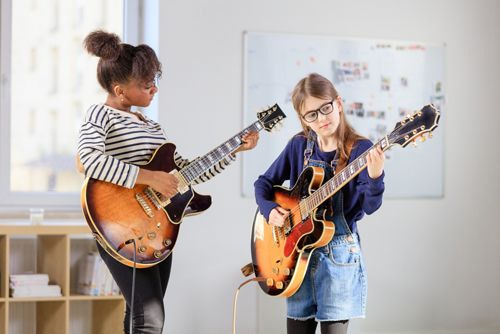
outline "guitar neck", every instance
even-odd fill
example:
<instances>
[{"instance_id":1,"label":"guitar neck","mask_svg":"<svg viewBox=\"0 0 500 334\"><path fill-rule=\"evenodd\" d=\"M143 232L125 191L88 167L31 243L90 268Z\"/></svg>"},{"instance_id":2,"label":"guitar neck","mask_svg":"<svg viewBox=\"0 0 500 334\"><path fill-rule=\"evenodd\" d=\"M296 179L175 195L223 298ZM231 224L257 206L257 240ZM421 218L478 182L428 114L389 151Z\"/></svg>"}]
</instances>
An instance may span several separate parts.
<instances>
[{"instance_id":1,"label":"guitar neck","mask_svg":"<svg viewBox=\"0 0 500 334\"><path fill-rule=\"evenodd\" d=\"M390 148L388 136L386 136L380 140L369 149L364 152L358 157L315 191L314 193L300 201L299 206L300 206L300 210L303 214L304 218L313 210L320 206L325 201L332 196L363 170L367 167L367 162L366 157L371 149L379 145L384 152Z\"/></svg>"},{"instance_id":2,"label":"guitar neck","mask_svg":"<svg viewBox=\"0 0 500 334\"><path fill-rule=\"evenodd\" d=\"M198 178L214 166L226 158L243 143L241 136L245 134L253 131L257 132L263 129L263 127L260 121L256 121L246 128L241 131L218 146L202 157L196 159L188 165L181 169L180 172L186 182L191 184Z\"/></svg>"}]
</instances>

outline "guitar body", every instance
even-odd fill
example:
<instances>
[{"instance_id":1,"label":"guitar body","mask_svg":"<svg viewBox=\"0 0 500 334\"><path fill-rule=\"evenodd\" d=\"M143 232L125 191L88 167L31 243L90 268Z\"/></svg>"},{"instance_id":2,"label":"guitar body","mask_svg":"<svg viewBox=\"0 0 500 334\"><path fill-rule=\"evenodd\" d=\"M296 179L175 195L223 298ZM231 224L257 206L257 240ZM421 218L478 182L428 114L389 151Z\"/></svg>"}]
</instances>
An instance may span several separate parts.
<instances>
[{"instance_id":1,"label":"guitar body","mask_svg":"<svg viewBox=\"0 0 500 334\"><path fill-rule=\"evenodd\" d=\"M287 221L283 227L277 227L267 224L266 220L257 210L253 224L251 246L253 267L256 276L267 280L258 282L263 291L269 295L287 297L293 295L299 288L305 275L311 255L316 248L326 245L333 237L335 230L334 223L325 219L326 211L319 208L307 213L302 213L297 210L292 210ZM307 167L299 177L297 182L291 190L280 186L274 186L274 201L283 208L290 210L297 207L301 199L313 193L324 182L324 173L322 169L317 167Z\"/></svg>"},{"instance_id":2,"label":"guitar body","mask_svg":"<svg viewBox=\"0 0 500 334\"><path fill-rule=\"evenodd\" d=\"M152 171L162 171L173 174L179 181L177 192L172 198L168 199L147 185L137 185L132 189L127 189L108 182L87 178L83 184L81 196L82 207L85 218L96 239L108 253L118 261L128 266L134 266L134 255L136 255L136 267L141 268L150 267L166 259L171 253L176 243L179 232L179 226L184 216L193 215L207 210L211 204L211 196L197 194L191 186L205 173L222 161L243 144L242 137L246 133L263 130L270 131L277 127L286 116L277 104L258 113L258 120L205 155L180 168L175 163L175 145L168 143L162 145L156 150L148 163L140 167Z\"/></svg>"},{"instance_id":3,"label":"guitar body","mask_svg":"<svg viewBox=\"0 0 500 334\"><path fill-rule=\"evenodd\" d=\"M127 241L134 239L136 243L136 267L141 268L146 268L154 265L164 260L170 255L178 237L180 224L184 216L191 215L204 211L211 206L211 197L196 193L190 186L170 199L168 204L164 206L158 206L148 193L148 186L140 184L128 189L108 182L87 178L83 185L81 197L83 212L87 222L95 237L104 249L118 261L128 266L134 266L134 244ZM180 170L174 161L175 145L167 142L158 148L149 162L140 168L156 171L170 172Z\"/></svg>"},{"instance_id":4,"label":"guitar body","mask_svg":"<svg viewBox=\"0 0 500 334\"><path fill-rule=\"evenodd\" d=\"M274 201L282 207L289 210L290 214L283 227L275 227L268 225L264 217L257 211L253 224L251 245L253 269L257 278L263 278L259 283L263 291L269 295L289 297L299 289L305 275L311 255L316 248L326 245L333 238L335 229L333 222L326 219L327 216L333 216L333 212L327 212L332 209L324 205L339 190L363 170L367 167L367 155L372 148L378 147L385 151L393 145L398 145L405 147L420 137L424 141L426 132L430 138L433 130L439 125L440 113L433 105L427 105L397 123L393 131L385 136L369 149L362 153L327 181L324 181L323 169L316 167L307 167L299 177L297 183L291 190L281 187L274 186Z\"/></svg>"}]
</instances>

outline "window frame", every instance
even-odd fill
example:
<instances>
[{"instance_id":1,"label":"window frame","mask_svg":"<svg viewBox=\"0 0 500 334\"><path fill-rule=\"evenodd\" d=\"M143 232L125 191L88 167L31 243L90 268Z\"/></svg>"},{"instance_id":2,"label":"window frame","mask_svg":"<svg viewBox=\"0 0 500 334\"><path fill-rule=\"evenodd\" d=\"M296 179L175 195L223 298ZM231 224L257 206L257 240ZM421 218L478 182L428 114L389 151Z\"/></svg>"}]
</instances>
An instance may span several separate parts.
<instances>
[{"instance_id":1,"label":"window frame","mask_svg":"<svg viewBox=\"0 0 500 334\"><path fill-rule=\"evenodd\" d=\"M11 52L12 21L11 17L13 0L0 0L0 218L11 217L28 212L30 208L42 208L47 212L52 212L56 214L63 212L70 213L81 212L80 199L80 192L14 192L10 190L11 144L11 68L12 63L10 58ZM148 42L144 37L144 32L151 29L150 22L156 20L145 20L145 14L158 16L159 1L153 1L145 6L144 1L136 0L124 0L124 6L123 33L125 42L132 44L137 44L141 41ZM148 109L148 115L157 115L157 103ZM149 23L145 29L145 22Z\"/></svg>"}]
</instances>

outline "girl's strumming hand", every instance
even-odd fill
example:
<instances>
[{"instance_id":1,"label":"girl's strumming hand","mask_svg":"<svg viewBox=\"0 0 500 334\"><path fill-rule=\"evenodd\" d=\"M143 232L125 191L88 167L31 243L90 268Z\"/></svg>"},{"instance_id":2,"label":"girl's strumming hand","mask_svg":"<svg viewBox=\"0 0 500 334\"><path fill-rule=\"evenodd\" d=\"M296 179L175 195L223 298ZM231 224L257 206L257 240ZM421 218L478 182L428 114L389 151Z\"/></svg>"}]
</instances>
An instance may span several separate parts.
<instances>
[{"instance_id":1,"label":"girl's strumming hand","mask_svg":"<svg viewBox=\"0 0 500 334\"><path fill-rule=\"evenodd\" d=\"M179 181L177 177L169 173L161 171L152 171L140 168L138 176L136 182L138 184L146 184L150 186L155 190L159 192L165 196L165 197L170 198L177 194L178 190L178 185Z\"/></svg>"},{"instance_id":2,"label":"girl's strumming hand","mask_svg":"<svg viewBox=\"0 0 500 334\"><path fill-rule=\"evenodd\" d=\"M268 224L279 227L283 226L285 220L288 216L289 215L289 211L280 207L281 206L277 206L270 212Z\"/></svg>"}]
</instances>

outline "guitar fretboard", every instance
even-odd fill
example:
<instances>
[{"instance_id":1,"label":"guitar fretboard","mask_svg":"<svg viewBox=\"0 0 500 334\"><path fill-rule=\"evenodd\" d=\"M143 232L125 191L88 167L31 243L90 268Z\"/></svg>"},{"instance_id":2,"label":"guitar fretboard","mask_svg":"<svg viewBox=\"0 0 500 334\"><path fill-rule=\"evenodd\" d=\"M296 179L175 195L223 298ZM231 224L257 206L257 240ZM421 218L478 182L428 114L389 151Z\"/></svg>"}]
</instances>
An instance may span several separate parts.
<instances>
[{"instance_id":1,"label":"guitar fretboard","mask_svg":"<svg viewBox=\"0 0 500 334\"><path fill-rule=\"evenodd\" d=\"M368 166L366 164L367 162L366 157L370 150L379 145L382 149L384 151L390 147L388 138L384 137L369 149L363 153L357 158L326 182L313 193L309 196L303 199L299 204L300 210L304 218L312 211L333 195L343 186L347 183L364 169Z\"/></svg>"},{"instance_id":2,"label":"guitar fretboard","mask_svg":"<svg viewBox=\"0 0 500 334\"><path fill-rule=\"evenodd\" d=\"M263 129L263 127L259 120L252 124L205 155L195 160L187 166L180 170L180 173L186 182L190 184L211 168L227 157L242 144L241 136L245 134L253 131L257 132Z\"/></svg>"}]
</instances>

